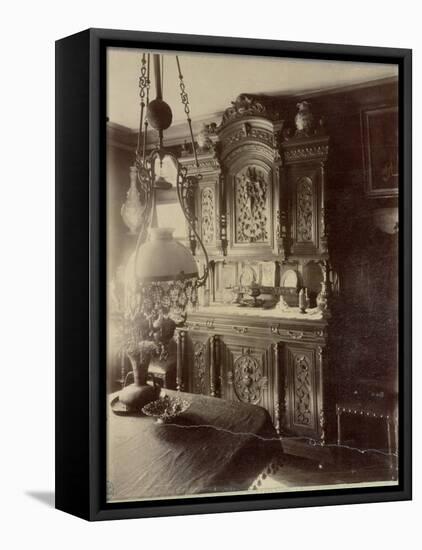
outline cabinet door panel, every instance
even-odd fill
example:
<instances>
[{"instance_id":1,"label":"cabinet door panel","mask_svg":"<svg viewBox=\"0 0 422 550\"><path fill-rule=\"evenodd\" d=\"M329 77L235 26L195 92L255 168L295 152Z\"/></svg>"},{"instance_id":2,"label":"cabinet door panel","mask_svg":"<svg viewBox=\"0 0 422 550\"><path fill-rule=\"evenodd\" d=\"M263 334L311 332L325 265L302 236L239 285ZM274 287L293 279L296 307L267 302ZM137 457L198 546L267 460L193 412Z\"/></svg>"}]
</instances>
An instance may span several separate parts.
<instances>
[{"instance_id":1,"label":"cabinet door panel","mask_svg":"<svg viewBox=\"0 0 422 550\"><path fill-rule=\"evenodd\" d=\"M288 179L291 187L292 205L292 229L293 243L292 252L295 254L314 254L318 252L319 232L319 226L318 222L319 216L318 199L319 191L320 173L321 169L319 165L312 164L308 164L303 166L293 166L289 168Z\"/></svg>"},{"instance_id":2,"label":"cabinet door panel","mask_svg":"<svg viewBox=\"0 0 422 550\"><path fill-rule=\"evenodd\" d=\"M274 164L255 158L246 157L239 160L229 168L225 177L227 188L226 204L229 242L229 256L255 256L264 254L272 256L275 245L275 232L274 207L274 179L279 177L278 170L274 170Z\"/></svg>"},{"instance_id":3,"label":"cabinet door panel","mask_svg":"<svg viewBox=\"0 0 422 550\"><path fill-rule=\"evenodd\" d=\"M287 420L289 425L289 429L296 433L306 435L313 437L317 437L318 426L317 403L317 387L315 349L304 347L287 345L285 352L285 356L287 375Z\"/></svg>"},{"instance_id":4,"label":"cabinet door panel","mask_svg":"<svg viewBox=\"0 0 422 550\"><path fill-rule=\"evenodd\" d=\"M197 196L197 207L198 229L199 233L208 253L213 255L218 253L219 245L219 229L218 225L219 213L219 176L214 174L211 177L206 175L200 183ZM202 251L197 252L202 253Z\"/></svg>"},{"instance_id":5,"label":"cabinet door panel","mask_svg":"<svg viewBox=\"0 0 422 550\"><path fill-rule=\"evenodd\" d=\"M272 351L271 344L267 347L247 341L237 341L224 338L224 341L220 338L221 361L221 396L228 400L235 400L251 404L259 405L267 409L274 422L275 418L274 409L274 397L273 393L274 383L273 363L271 355Z\"/></svg>"}]
</instances>

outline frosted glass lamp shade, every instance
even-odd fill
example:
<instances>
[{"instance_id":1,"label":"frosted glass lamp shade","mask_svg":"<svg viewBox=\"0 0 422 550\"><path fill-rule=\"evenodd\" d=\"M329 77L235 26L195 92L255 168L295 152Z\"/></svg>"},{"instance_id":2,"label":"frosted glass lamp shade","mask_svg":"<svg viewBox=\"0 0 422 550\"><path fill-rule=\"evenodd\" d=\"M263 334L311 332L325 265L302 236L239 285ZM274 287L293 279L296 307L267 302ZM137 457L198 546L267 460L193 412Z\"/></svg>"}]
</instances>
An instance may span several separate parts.
<instances>
[{"instance_id":1,"label":"frosted glass lamp shade","mask_svg":"<svg viewBox=\"0 0 422 550\"><path fill-rule=\"evenodd\" d=\"M174 228L150 228L150 240L141 245L137 253L135 269L136 277L139 282L170 281L198 278L198 269L194 258L191 252L179 242L173 239Z\"/></svg>"}]
</instances>

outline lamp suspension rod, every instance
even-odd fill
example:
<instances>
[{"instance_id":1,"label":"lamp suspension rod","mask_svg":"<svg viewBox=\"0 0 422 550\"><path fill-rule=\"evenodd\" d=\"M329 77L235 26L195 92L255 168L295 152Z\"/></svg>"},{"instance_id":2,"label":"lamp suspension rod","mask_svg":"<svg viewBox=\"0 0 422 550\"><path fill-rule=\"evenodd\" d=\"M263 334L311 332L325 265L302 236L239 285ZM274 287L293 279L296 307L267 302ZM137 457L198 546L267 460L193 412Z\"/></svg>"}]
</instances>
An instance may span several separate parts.
<instances>
[{"instance_id":1,"label":"lamp suspension rod","mask_svg":"<svg viewBox=\"0 0 422 550\"><path fill-rule=\"evenodd\" d=\"M180 94L182 103L184 106L184 110L186 114L190 133L191 140L195 162L196 167L199 167L199 164L197 156L191 121L190 114L189 100L188 95L185 89L185 83L184 83L179 60L179 58L176 54L176 59L179 76L181 93Z\"/></svg>"},{"instance_id":2,"label":"lamp suspension rod","mask_svg":"<svg viewBox=\"0 0 422 550\"><path fill-rule=\"evenodd\" d=\"M149 100L150 78L150 55L148 52L147 59L147 75L146 98L146 105L148 108ZM143 145L143 157L142 161L145 166L146 149L147 143L148 121L146 117L145 118L144 128Z\"/></svg>"},{"instance_id":3,"label":"lamp suspension rod","mask_svg":"<svg viewBox=\"0 0 422 550\"><path fill-rule=\"evenodd\" d=\"M156 99L161 100L163 99L162 86L161 76L160 55L158 54L153 54L154 72L155 77L156 95ZM159 137L159 147L161 151L163 148L163 129L158 129Z\"/></svg>"},{"instance_id":4,"label":"lamp suspension rod","mask_svg":"<svg viewBox=\"0 0 422 550\"><path fill-rule=\"evenodd\" d=\"M161 55L161 82L162 92L164 95L164 57L165 56Z\"/></svg>"},{"instance_id":5,"label":"lamp suspension rod","mask_svg":"<svg viewBox=\"0 0 422 550\"><path fill-rule=\"evenodd\" d=\"M163 97L162 92L161 74L161 70L160 55L158 54L153 54L154 70L155 76L156 94L156 98L162 100Z\"/></svg>"}]
</instances>

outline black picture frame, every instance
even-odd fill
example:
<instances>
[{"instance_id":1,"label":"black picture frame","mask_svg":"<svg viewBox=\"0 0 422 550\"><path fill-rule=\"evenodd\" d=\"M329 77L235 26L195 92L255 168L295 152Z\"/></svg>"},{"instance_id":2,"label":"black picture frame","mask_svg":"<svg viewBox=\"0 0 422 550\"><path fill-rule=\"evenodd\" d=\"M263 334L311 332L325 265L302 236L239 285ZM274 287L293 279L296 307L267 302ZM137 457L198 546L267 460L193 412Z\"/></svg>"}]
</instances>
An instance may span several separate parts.
<instances>
[{"instance_id":1,"label":"black picture frame","mask_svg":"<svg viewBox=\"0 0 422 550\"><path fill-rule=\"evenodd\" d=\"M412 497L411 446L411 128L411 50L402 49L231 38L99 29L89 29L56 42L56 508L88 520L100 520L328 505L406 500ZM141 47L147 49L157 49L244 54L298 58L399 64L399 167L400 271L399 468L398 486L305 491L283 494L254 494L110 504L106 502L105 451L106 404L105 377L105 243L105 142L106 128L105 105L105 51L108 46Z\"/></svg>"},{"instance_id":2,"label":"black picture frame","mask_svg":"<svg viewBox=\"0 0 422 550\"><path fill-rule=\"evenodd\" d=\"M367 196L378 198L390 198L398 195L399 187L398 136L396 135L398 111L397 106L391 105L364 110L362 114L363 146L363 154L365 170Z\"/></svg>"}]
</instances>

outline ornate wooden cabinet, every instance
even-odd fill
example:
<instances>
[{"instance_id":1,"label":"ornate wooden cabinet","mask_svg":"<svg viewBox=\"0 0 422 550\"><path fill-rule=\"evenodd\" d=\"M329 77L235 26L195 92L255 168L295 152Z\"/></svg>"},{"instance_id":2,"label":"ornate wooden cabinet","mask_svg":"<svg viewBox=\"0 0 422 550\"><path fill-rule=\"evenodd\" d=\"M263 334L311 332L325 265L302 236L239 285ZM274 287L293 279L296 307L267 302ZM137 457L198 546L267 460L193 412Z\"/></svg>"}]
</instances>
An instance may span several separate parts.
<instances>
[{"instance_id":1,"label":"ornate wooden cabinet","mask_svg":"<svg viewBox=\"0 0 422 550\"><path fill-rule=\"evenodd\" d=\"M187 150L182 153L181 162L191 175L198 177L195 200L197 229L210 257L209 298L198 311L189 315L187 326L179 331L179 354L178 385L190 391L261 405L269 411L277 431L293 441L317 442L320 447L325 445L334 415L333 366L328 362L327 346L329 299L333 281L328 252L328 233L326 219L327 195L326 165L329 152L329 141L321 121L311 113L309 103L287 98L272 98L241 94L224 113L221 122L206 125L198 136L198 166ZM260 287L262 304L270 308L280 299L288 308L258 309L237 307L245 289L253 285ZM309 314L301 314L298 309L298 291L307 288Z\"/></svg>"},{"instance_id":2,"label":"ornate wooden cabinet","mask_svg":"<svg viewBox=\"0 0 422 550\"><path fill-rule=\"evenodd\" d=\"M209 308L203 308L190 316L187 326L179 330L185 342L183 355L180 359L185 368L184 373L186 377L182 382L183 387L195 393L211 394L222 398L260 405L268 410L279 433L285 436L303 436L304 442L315 441L323 445L326 440L326 409L333 406L331 402L332 392L328 391L330 374L328 365L324 361L327 322L323 319L308 320L297 318L284 319L273 314L257 316L250 310L247 315L224 312L220 305Z\"/></svg>"}]
</instances>

